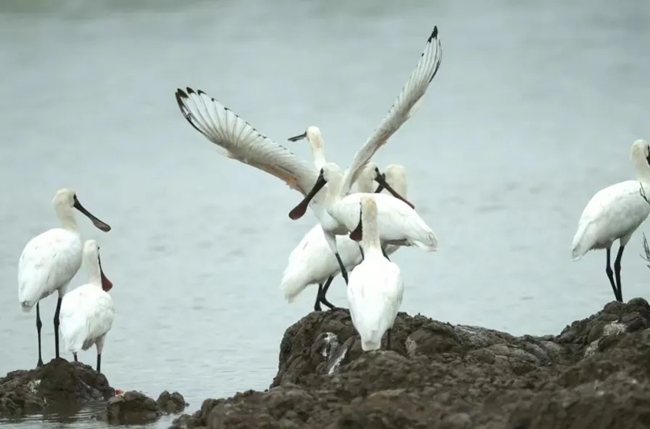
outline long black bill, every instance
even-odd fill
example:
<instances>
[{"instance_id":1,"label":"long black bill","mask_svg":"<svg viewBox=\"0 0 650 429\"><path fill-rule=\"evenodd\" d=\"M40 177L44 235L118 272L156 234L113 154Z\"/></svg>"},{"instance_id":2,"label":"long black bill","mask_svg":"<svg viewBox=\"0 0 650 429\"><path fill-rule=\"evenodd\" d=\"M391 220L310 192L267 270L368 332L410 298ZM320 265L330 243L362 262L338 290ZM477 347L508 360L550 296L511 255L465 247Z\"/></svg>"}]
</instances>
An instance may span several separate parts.
<instances>
[{"instance_id":1,"label":"long black bill","mask_svg":"<svg viewBox=\"0 0 650 429\"><path fill-rule=\"evenodd\" d=\"M414 209L414 205L407 200L398 193L386 182L385 178L385 174L381 174L383 175L379 175L374 179L381 185L376 192L377 193L384 189L384 188L390 192L394 197L401 200ZM383 186L383 188L380 187Z\"/></svg>"},{"instance_id":2,"label":"long black bill","mask_svg":"<svg viewBox=\"0 0 650 429\"><path fill-rule=\"evenodd\" d=\"M384 185L380 183L374 192L375 193L380 193L385 189ZM380 175L385 182L385 173Z\"/></svg>"},{"instance_id":3,"label":"long black bill","mask_svg":"<svg viewBox=\"0 0 650 429\"><path fill-rule=\"evenodd\" d=\"M288 138L288 141L295 142L300 140L306 138L306 130L305 132L299 135L292 137Z\"/></svg>"},{"instance_id":4,"label":"long black bill","mask_svg":"<svg viewBox=\"0 0 650 429\"><path fill-rule=\"evenodd\" d=\"M113 285L111 281L106 277L103 271L101 261L99 254L98 255L98 263L99 265L101 278L102 288L105 292L107 292L111 290Z\"/></svg>"},{"instance_id":5,"label":"long black bill","mask_svg":"<svg viewBox=\"0 0 650 429\"><path fill-rule=\"evenodd\" d=\"M74 199L74 207L90 219L93 224L99 229L105 232L109 232L112 228L110 226L96 217L83 207L75 194Z\"/></svg>"},{"instance_id":6,"label":"long black bill","mask_svg":"<svg viewBox=\"0 0 650 429\"><path fill-rule=\"evenodd\" d=\"M353 231L349 234L349 238L354 241L358 242L362 240L363 233L362 218L362 204L360 204L360 213L359 222L357 226L354 231Z\"/></svg>"},{"instance_id":7,"label":"long black bill","mask_svg":"<svg viewBox=\"0 0 650 429\"><path fill-rule=\"evenodd\" d=\"M310 202L317 193L324 187L327 182L323 176L323 171L321 168L321 171L316 182L311 190L297 206L289 212L289 217L293 220L299 219L306 213L308 206Z\"/></svg>"}]
</instances>

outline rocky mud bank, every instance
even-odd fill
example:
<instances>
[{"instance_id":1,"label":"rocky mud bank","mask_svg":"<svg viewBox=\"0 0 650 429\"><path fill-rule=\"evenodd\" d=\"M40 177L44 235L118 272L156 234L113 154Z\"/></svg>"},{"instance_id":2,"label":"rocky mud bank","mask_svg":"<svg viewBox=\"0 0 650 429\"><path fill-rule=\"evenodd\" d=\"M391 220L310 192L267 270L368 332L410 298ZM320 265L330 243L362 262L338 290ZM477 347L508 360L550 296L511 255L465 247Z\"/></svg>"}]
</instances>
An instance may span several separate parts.
<instances>
[{"instance_id":1,"label":"rocky mud bank","mask_svg":"<svg viewBox=\"0 0 650 429\"><path fill-rule=\"evenodd\" d=\"M392 335L392 349L363 354L347 310L313 312L287 329L281 343L278 374L265 392L245 391L227 399L207 399L196 413L176 418L172 428L247 429L251 428L270 429L387 429L391 428L490 429L627 429L650 428L650 307L644 299L637 298L625 303L611 302L595 315L567 326L559 335L517 337L501 332L473 326L454 326L424 317L399 313Z\"/></svg>"},{"instance_id":2,"label":"rocky mud bank","mask_svg":"<svg viewBox=\"0 0 650 429\"><path fill-rule=\"evenodd\" d=\"M142 393L134 391L122 393L111 387L103 374L98 373L91 367L79 362L72 362L60 358L53 360L37 369L12 371L0 379L0 417L18 417L42 412L49 408L65 405L90 403L96 401L106 401L105 410L98 414L96 418L118 424L140 424L154 421L164 414L177 413L183 411L186 405L184 398L178 392L170 393L166 391L162 392L157 400L148 397Z\"/></svg>"}]
</instances>

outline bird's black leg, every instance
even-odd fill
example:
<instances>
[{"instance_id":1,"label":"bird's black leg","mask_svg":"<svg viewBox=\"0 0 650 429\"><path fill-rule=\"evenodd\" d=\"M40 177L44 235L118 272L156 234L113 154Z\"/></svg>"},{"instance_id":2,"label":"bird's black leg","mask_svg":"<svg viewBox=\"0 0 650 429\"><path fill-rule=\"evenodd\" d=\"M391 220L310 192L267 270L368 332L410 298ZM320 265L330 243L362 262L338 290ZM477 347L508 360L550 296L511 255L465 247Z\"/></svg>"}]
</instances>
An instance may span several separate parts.
<instances>
[{"instance_id":1,"label":"bird's black leg","mask_svg":"<svg viewBox=\"0 0 650 429\"><path fill-rule=\"evenodd\" d=\"M60 310L62 302L62 298L60 296L57 301L57 304L54 316L55 342L55 355L58 360L59 357L59 322Z\"/></svg>"},{"instance_id":2,"label":"bird's black leg","mask_svg":"<svg viewBox=\"0 0 650 429\"><path fill-rule=\"evenodd\" d=\"M383 255L386 259L390 261L390 259L387 254L385 250L384 246L381 246L382 251Z\"/></svg>"},{"instance_id":3,"label":"bird's black leg","mask_svg":"<svg viewBox=\"0 0 650 429\"><path fill-rule=\"evenodd\" d=\"M38 302L36 305L36 323L38 342L38 360L37 367L39 367L43 366L41 347L41 334L42 322L40 316L40 305Z\"/></svg>"},{"instance_id":4,"label":"bird's black leg","mask_svg":"<svg viewBox=\"0 0 650 429\"><path fill-rule=\"evenodd\" d=\"M346 269L339 254L337 253L335 253L335 255L340 267L341 273L345 281L346 285L348 284L348 274Z\"/></svg>"},{"instance_id":5,"label":"bird's black leg","mask_svg":"<svg viewBox=\"0 0 650 429\"><path fill-rule=\"evenodd\" d=\"M391 329L389 329L386 331L387 337L387 350L390 350L391 348Z\"/></svg>"},{"instance_id":6,"label":"bird's black leg","mask_svg":"<svg viewBox=\"0 0 650 429\"><path fill-rule=\"evenodd\" d=\"M607 250L606 265L606 273L608 277L616 299L618 301L619 299L618 294L618 290L615 283L612 269L611 268L611 249L607 247L606 252Z\"/></svg>"},{"instance_id":7,"label":"bird's black leg","mask_svg":"<svg viewBox=\"0 0 650 429\"><path fill-rule=\"evenodd\" d=\"M338 308L332 304L326 299L326 295L329 288L334 278L334 276L330 276L327 280L322 289L322 290L319 295L319 301L329 308L331 310L336 309L334 308Z\"/></svg>"},{"instance_id":8,"label":"bird's black leg","mask_svg":"<svg viewBox=\"0 0 650 429\"><path fill-rule=\"evenodd\" d=\"M617 298L619 302L623 302L622 292L621 277L621 261L623 253L625 247L620 245L614 265L615 276L618 290L618 294Z\"/></svg>"},{"instance_id":9,"label":"bird's black leg","mask_svg":"<svg viewBox=\"0 0 650 429\"><path fill-rule=\"evenodd\" d=\"M322 311L321 304L320 306L321 301L320 298L322 293L323 285L324 284L319 283L318 286L318 290L315 303L314 306L314 311Z\"/></svg>"},{"instance_id":10,"label":"bird's black leg","mask_svg":"<svg viewBox=\"0 0 650 429\"><path fill-rule=\"evenodd\" d=\"M101 354L97 354L97 365L96 369L98 373L101 373Z\"/></svg>"},{"instance_id":11,"label":"bird's black leg","mask_svg":"<svg viewBox=\"0 0 650 429\"><path fill-rule=\"evenodd\" d=\"M77 362L78 362L78 360L77 353L73 353L74 361Z\"/></svg>"}]
</instances>

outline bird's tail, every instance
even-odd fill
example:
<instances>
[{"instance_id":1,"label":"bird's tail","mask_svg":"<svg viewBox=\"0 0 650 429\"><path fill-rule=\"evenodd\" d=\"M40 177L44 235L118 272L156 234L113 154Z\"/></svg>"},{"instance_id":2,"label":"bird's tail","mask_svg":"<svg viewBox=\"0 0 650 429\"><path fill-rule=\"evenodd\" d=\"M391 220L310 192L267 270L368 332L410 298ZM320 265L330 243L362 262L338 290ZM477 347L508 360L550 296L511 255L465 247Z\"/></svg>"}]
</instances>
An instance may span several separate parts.
<instances>
[{"instance_id":1,"label":"bird's tail","mask_svg":"<svg viewBox=\"0 0 650 429\"><path fill-rule=\"evenodd\" d=\"M378 341L376 338L376 332L372 332L374 333L367 339L363 339L362 337L362 342L361 346L363 351L368 351L379 350L381 347L381 338L380 336Z\"/></svg>"},{"instance_id":2,"label":"bird's tail","mask_svg":"<svg viewBox=\"0 0 650 429\"><path fill-rule=\"evenodd\" d=\"M576 261L582 258L589 250L591 246L590 243L587 243L585 238L586 236L586 228L580 227L576 233L573 240L572 249L572 261Z\"/></svg>"},{"instance_id":3,"label":"bird's tail","mask_svg":"<svg viewBox=\"0 0 650 429\"><path fill-rule=\"evenodd\" d=\"M411 225L415 228L415 233L407 241L413 246L415 246L425 251L430 252L437 251L438 245L438 239L434 233L422 218L421 218L416 214L412 216Z\"/></svg>"},{"instance_id":4,"label":"bird's tail","mask_svg":"<svg viewBox=\"0 0 650 429\"><path fill-rule=\"evenodd\" d=\"M87 325L84 319L72 317L62 319L60 326L61 334L66 350L71 353L77 353L82 350L87 337Z\"/></svg>"},{"instance_id":5,"label":"bird's tail","mask_svg":"<svg viewBox=\"0 0 650 429\"><path fill-rule=\"evenodd\" d=\"M300 273L290 269L291 264L285 271L281 282L279 288L283 293L286 300L291 304L297 296L305 289L311 284L304 276Z\"/></svg>"},{"instance_id":6,"label":"bird's tail","mask_svg":"<svg viewBox=\"0 0 650 429\"><path fill-rule=\"evenodd\" d=\"M20 306L22 311L26 313L30 312L33 307L36 304L29 300L25 300L20 302Z\"/></svg>"},{"instance_id":7,"label":"bird's tail","mask_svg":"<svg viewBox=\"0 0 650 429\"><path fill-rule=\"evenodd\" d=\"M408 240L409 244L425 251L430 252L434 252L438 250L438 242L437 238L433 232L427 228L426 229L423 235L415 239Z\"/></svg>"}]
</instances>

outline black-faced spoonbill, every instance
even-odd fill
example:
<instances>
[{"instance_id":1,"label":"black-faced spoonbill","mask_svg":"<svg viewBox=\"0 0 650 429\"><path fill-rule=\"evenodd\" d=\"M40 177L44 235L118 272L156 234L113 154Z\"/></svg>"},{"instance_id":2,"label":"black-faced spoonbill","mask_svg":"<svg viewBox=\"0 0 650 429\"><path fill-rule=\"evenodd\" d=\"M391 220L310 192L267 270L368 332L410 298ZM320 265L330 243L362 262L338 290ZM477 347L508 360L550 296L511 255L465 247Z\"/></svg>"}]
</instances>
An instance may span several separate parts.
<instances>
[{"instance_id":1,"label":"black-faced spoonbill","mask_svg":"<svg viewBox=\"0 0 650 429\"><path fill-rule=\"evenodd\" d=\"M36 323L38 339L38 367L43 365L41 350L41 331L42 323L40 317L39 301L58 290L58 298L54 318L55 340L55 356L59 359L59 318L62 299L66 293L69 283L79 269L82 263L82 244L74 214L72 209L75 208L88 217L97 228L105 232L110 231L110 226L93 215L81 205L74 191L64 188L57 191L52 202L57 216L61 224L61 228L51 229L35 237L28 242L20 257L18 265L18 298L22 311L27 312L36 304Z\"/></svg>"},{"instance_id":2,"label":"black-faced spoonbill","mask_svg":"<svg viewBox=\"0 0 650 429\"><path fill-rule=\"evenodd\" d=\"M112 283L104 274L99 253L100 248L95 240L87 240L84 245L84 263L87 267L89 276L87 283L71 291L64 296L61 307L61 332L67 352L73 353L74 361L78 361L77 354L80 350L86 350L95 344L97 352L97 359L96 368L97 372L101 372L101 356L107 334L111 329L115 314L113 301L108 292L112 287Z\"/></svg>"},{"instance_id":3,"label":"black-faced spoonbill","mask_svg":"<svg viewBox=\"0 0 650 429\"><path fill-rule=\"evenodd\" d=\"M351 271L347 291L347 295L350 313L354 325L361 338L362 351L377 350L381 348L381 341L383 334L387 332L387 349L391 349L390 332L403 298L404 286L401 276L399 267L385 257L380 243L377 221L378 211L375 199L369 198L367 194L360 199L360 220L359 227L352 232L351 236L355 239L360 239L364 254L364 260Z\"/></svg>"},{"instance_id":4,"label":"black-faced spoonbill","mask_svg":"<svg viewBox=\"0 0 650 429\"><path fill-rule=\"evenodd\" d=\"M623 302L621 282L621 261L625 246L629 241L633 233L650 214L650 205L643 196L650 188L650 146L647 141L640 139L632 143L631 154L631 162L636 172L637 180L630 180L614 184L599 191L589 201L582 214L573 240L572 259L577 261L590 250L599 249L606 249L606 266L605 270L617 301ZM611 247L615 240L619 240L619 248L614 264L614 272L611 267Z\"/></svg>"},{"instance_id":5,"label":"black-faced spoonbill","mask_svg":"<svg viewBox=\"0 0 650 429\"><path fill-rule=\"evenodd\" d=\"M301 218L305 213L313 196L320 195L321 189L327 185L327 191L324 199L319 200L319 204L324 205L328 216L319 217L328 244L339 262L341 273L347 284L347 273L336 247L335 235L347 234L355 229L360 221L358 208L362 194L349 194L353 183L374 154L414 113L422 103L423 97L441 65L442 51L437 28L434 27L418 63L387 115L354 157L352 164L344 174L339 166L329 162L323 165L314 186L301 202L288 215L294 220ZM374 194L379 214L378 220L382 242L391 242L395 244L415 245L427 251L435 251L437 247L437 239L431 230L413 209L413 205L398 195L393 198L383 194Z\"/></svg>"},{"instance_id":6,"label":"black-faced spoonbill","mask_svg":"<svg viewBox=\"0 0 650 429\"><path fill-rule=\"evenodd\" d=\"M326 299L327 292L335 276L340 273L340 267L325 238L321 225L317 223L302 239L290 254L287 267L285 268L280 289L290 303L307 287L312 284L318 284L318 290L314 307L314 311L321 311L321 303L331 309L335 307ZM351 270L363 259L359 244L345 235L336 236L338 249L345 268ZM407 190L405 169L400 165L389 165L385 171L385 180L399 195L406 195ZM357 191L363 193L372 193L376 166L369 162L357 181ZM387 255L394 253L400 246L387 245L386 250ZM382 184L378 186L377 191L381 191Z\"/></svg>"}]
</instances>

